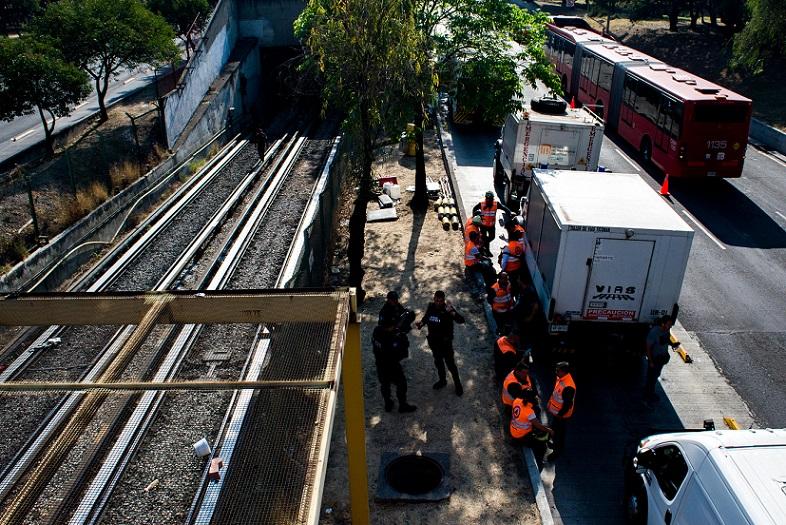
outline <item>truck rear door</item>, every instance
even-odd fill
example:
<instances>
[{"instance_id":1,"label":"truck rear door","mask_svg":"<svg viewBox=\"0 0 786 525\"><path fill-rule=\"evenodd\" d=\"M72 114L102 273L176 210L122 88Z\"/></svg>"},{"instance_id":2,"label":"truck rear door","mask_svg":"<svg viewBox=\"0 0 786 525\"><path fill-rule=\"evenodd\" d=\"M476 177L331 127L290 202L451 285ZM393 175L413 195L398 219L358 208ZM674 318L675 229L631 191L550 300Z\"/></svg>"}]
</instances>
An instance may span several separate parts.
<instances>
[{"instance_id":1,"label":"truck rear door","mask_svg":"<svg viewBox=\"0 0 786 525\"><path fill-rule=\"evenodd\" d=\"M549 169L570 169L575 167L576 157L576 152L579 139L579 132L574 129L561 130L555 127L551 127L544 130L541 138L538 159L538 164L547 164Z\"/></svg>"},{"instance_id":2,"label":"truck rear door","mask_svg":"<svg viewBox=\"0 0 786 525\"><path fill-rule=\"evenodd\" d=\"M594 253L590 263L590 267L584 303L583 318L589 320L629 321L638 320L645 289L655 241L646 241L600 238L596 239Z\"/></svg>"}]
</instances>

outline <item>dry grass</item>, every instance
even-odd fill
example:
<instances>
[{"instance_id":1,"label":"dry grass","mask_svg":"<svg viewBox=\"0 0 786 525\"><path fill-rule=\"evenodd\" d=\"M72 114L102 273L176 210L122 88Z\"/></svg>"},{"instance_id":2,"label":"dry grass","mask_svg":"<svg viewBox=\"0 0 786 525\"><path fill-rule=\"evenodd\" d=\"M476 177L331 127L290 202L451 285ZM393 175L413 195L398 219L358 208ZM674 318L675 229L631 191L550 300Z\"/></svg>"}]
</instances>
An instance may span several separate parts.
<instances>
[{"instance_id":1,"label":"dry grass","mask_svg":"<svg viewBox=\"0 0 786 525\"><path fill-rule=\"evenodd\" d=\"M112 183L112 187L116 190L122 189L128 186L133 182L138 179L140 175L138 165L130 161L124 161L124 162L111 166L109 175Z\"/></svg>"},{"instance_id":2,"label":"dry grass","mask_svg":"<svg viewBox=\"0 0 786 525\"><path fill-rule=\"evenodd\" d=\"M86 215L109 198L109 193L106 187L102 183L95 181L88 187L77 191L75 199L68 196L61 197L57 206L56 217L56 221L65 227L75 222Z\"/></svg>"},{"instance_id":3,"label":"dry grass","mask_svg":"<svg viewBox=\"0 0 786 525\"><path fill-rule=\"evenodd\" d=\"M24 240L21 236L17 235L9 237L4 237L0 238L0 265L5 268L13 264L26 258L29 253Z\"/></svg>"}]
</instances>

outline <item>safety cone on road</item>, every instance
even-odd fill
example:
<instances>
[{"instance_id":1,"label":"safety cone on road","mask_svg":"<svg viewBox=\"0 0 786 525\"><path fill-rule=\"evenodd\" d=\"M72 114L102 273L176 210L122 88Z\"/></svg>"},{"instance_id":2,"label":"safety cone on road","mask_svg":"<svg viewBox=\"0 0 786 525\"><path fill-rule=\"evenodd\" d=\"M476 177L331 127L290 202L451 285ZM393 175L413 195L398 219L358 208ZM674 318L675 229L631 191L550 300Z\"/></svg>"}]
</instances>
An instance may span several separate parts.
<instances>
[{"instance_id":1,"label":"safety cone on road","mask_svg":"<svg viewBox=\"0 0 786 525\"><path fill-rule=\"evenodd\" d=\"M570 107L571 109L575 109L576 107L575 97L572 97L570 103Z\"/></svg>"},{"instance_id":2,"label":"safety cone on road","mask_svg":"<svg viewBox=\"0 0 786 525\"><path fill-rule=\"evenodd\" d=\"M658 193L662 196L670 196L669 189L669 177L668 172L665 176L664 180L661 187Z\"/></svg>"}]
</instances>

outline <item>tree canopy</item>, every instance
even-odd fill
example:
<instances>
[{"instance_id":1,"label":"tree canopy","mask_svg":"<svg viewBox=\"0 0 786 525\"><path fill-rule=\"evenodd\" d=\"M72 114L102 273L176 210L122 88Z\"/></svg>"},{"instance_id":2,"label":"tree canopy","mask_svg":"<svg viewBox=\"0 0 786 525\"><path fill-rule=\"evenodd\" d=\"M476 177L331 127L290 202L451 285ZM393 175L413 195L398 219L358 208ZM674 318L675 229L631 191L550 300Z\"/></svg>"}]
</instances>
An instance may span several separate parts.
<instances>
[{"instance_id":1,"label":"tree canopy","mask_svg":"<svg viewBox=\"0 0 786 525\"><path fill-rule=\"evenodd\" d=\"M71 107L89 94L88 77L83 71L64 61L60 52L52 47L28 37L15 39L0 38L0 118L9 121L18 116L38 112L44 126L47 147L51 154L53 145L53 134L56 118L70 115Z\"/></svg>"},{"instance_id":2,"label":"tree canopy","mask_svg":"<svg viewBox=\"0 0 786 525\"><path fill-rule=\"evenodd\" d=\"M732 66L750 71L755 74L760 74L764 69L768 61L776 57L786 57L786 9L782 0L748 0L748 6L750 10L750 19L742 32L735 36L733 50Z\"/></svg>"},{"instance_id":3,"label":"tree canopy","mask_svg":"<svg viewBox=\"0 0 786 525\"><path fill-rule=\"evenodd\" d=\"M193 31L199 31L203 29L208 19L211 8L208 0L148 0L148 7L154 12L159 14L165 18L175 30L176 34L186 45L187 53L194 49L194 43L191 36Z\"/></svg>"},{"instance_id":4,"label":"tree canopy","mask_svg":"<svg viewBox=\"0 0 786 525\"><path fill-rule=\"evenodd\" d=\"M102 121L108 118L105 101L109 80L123 68L133 68L144 63L174 61L179 54L174 42L174 31L162 17L151 12L138 0L62 0L49 4L43 14L30 24L38 38L49 42L62 51L65 58L90 75L95 83Z\"/></svg>"}]
</instances>

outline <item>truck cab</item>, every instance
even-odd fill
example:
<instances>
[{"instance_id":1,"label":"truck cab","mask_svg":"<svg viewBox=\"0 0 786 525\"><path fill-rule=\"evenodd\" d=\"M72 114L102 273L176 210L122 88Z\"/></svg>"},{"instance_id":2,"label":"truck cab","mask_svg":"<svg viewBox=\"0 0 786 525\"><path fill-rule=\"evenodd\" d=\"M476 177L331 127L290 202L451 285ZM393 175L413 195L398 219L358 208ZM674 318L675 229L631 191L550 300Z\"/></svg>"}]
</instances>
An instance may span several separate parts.
<instances>
[{"instance_id":1,"label":"truck cab","mask_svg":"<svg viewBox=\"0 0 786 525\"><path fill-rule=\"evenodd\" d=\"M639 445L635 458L630 463L626 494L626 512L630 523L653 525L773 525L786 523L786 429L766 430L686 432L656 435L645 438Z\"/></svg>"}]
</instances>

